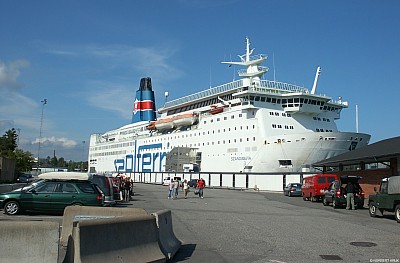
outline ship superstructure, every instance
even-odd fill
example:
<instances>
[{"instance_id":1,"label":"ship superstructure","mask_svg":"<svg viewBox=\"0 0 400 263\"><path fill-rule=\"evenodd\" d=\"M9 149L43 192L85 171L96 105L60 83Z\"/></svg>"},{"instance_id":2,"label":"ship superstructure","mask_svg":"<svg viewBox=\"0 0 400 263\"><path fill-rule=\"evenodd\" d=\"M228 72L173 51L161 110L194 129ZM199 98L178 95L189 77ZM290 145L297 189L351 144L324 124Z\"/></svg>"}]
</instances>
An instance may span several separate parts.
<instances>
[{"instance_id":1,"label":"ship superstructure","mask_svg":"<svg viewBox=\"0 0 400 263\"><path fill-rule=\"evenodd\" d=\"M183 162L193 162L204 172L299 172L309 168L312 163L367 145L370 138L368 134L338 131L335 121L339 119L341 110L348 107L348 103L341 100L335 101L325 95L315 94L320 70L318 66L312 90L288 83L261 79L269 68L260 65L267 60L267 55L253 55L254 49L250 49L250 41L246 37L246 53L240 57L240 61L221 63L245 67L237 72L241 79L167 102L158 111L159 115L156 119L154 97L150 78L143 78L136 96L131 124L102 134L92 134L90 139L89 160L89 169L93 172L153 172L182 169Z\"/></svg>"}]
</instances>

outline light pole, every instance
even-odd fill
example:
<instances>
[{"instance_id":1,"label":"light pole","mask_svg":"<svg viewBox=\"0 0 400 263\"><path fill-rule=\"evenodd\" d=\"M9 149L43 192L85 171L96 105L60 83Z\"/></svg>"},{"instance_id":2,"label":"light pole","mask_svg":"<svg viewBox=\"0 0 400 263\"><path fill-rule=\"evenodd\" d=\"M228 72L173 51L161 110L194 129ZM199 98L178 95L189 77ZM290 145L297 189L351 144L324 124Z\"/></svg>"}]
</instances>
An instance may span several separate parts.
<instances>
[{"instance_id":1,"label":"light pole","mask_svg":"<svg viewBox=\"0 0 400 263\"><path fill-rule=\"evenodd\" d=\"M42 133L43 119L44 105L48 104L47 103L47 99L44 99L41 101L42 105L41 117L40 128L39 138L38 147L38 151L37 168L37 174L39 174L40 158L40 153L41 141Z\"/></svg>"}]
</instances>

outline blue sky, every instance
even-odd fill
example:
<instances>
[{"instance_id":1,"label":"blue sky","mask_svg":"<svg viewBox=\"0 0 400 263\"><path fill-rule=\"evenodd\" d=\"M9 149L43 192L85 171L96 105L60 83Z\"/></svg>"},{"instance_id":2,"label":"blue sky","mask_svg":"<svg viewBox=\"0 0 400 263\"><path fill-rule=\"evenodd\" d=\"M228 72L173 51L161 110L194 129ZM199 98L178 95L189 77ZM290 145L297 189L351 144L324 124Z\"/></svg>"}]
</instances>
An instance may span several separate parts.
<instances>
[{"instance_id":1,"label":"blue sky","mask_svg":"<svg viewBox=\"0 0 400 263\"><path fill-rule=\"evenodd\" d=\"M343 111L337 127L343 131L355 131L355 104L359 109L359 131L371 134L373 142L400 135L399 112L400 76L400 1L394 0L375 1L367 0L352 1L300 0L186 0L107 1L101 0L40 0L36 1L0 0L0 135L11 128L19 129L20 137L19 146L37 156L42 102L45 97L48 101L44 108L40 157L52 156L54 149L57 157L79 161L87 158L89 136L93 133L101 133L130 123L135 92L142 77L151 76L156 96L156 105L161 106L164 101L164 92L169 91L169 100L195 92L234 80L233 69L219 62L234 59L245 52L245 36L249 37L255 52L270 55L266 63L270 70L265 79L273 79L274 71L277 80L312 88L316 66L322 67L317 93L326 94L335 99L340 96L349 103L349 108Z\"/></svg>"}]
</instances>

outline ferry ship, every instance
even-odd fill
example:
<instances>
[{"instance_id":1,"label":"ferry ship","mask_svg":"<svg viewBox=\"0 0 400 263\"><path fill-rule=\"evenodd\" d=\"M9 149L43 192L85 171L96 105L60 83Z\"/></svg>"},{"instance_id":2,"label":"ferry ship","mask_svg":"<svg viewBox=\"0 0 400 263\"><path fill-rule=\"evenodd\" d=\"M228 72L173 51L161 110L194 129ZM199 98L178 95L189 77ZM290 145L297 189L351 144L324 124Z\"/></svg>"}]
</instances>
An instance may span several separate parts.
<instances>
[{"instance_id":1,"label":"ferry ship","mask_svg":"<svg viewBox=\"0 0 400 263\"><path fill-rule=\"evenodd\" d=\"M169 101L156 111L154 95L150 78L141 79L139 88L136 93L131 124L100 134L92 134L90 138L89 159L89 171L101 173L116 172L128 173L145 172L182 171L188 163L198 171L209 172L293 172L309 171L311 164L367 145L370 139L369 134L338 131L335 121L340 119L341 110L347 108L349 104L340 98L336 101L325 95L317 94L316 90L320 71L318 66L311 90L307 88L287 83L263 79L264 74L268 72L268 68L262 65L268 57L264 54L254 55L248 38L246 38L246 53L239 56L240 61L230 61L221 63L243 67L237 72L241 79Z\"/></svg>"}]
</instances>

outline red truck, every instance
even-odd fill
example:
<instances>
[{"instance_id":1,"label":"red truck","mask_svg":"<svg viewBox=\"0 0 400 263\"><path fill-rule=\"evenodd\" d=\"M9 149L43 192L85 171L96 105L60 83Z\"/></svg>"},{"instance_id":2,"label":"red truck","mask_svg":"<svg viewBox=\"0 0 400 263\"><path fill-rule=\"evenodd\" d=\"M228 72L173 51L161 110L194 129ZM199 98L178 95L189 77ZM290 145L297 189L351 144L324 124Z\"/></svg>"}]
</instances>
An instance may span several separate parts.
<instances>
[{"instance_id":1,"label":"red truck","mask_svg":"<svg viewBox=\"0 0 400 263\"><path fill-rule=\"evenodd\" d=\"M323 197L325 193L325 191L333 181L338 180L338 176L335 174L316 174L311 176L303 178L302 193L303 200L309 200L313 202L317 201L322 200Z\"/></svg>"}]
</instances>

